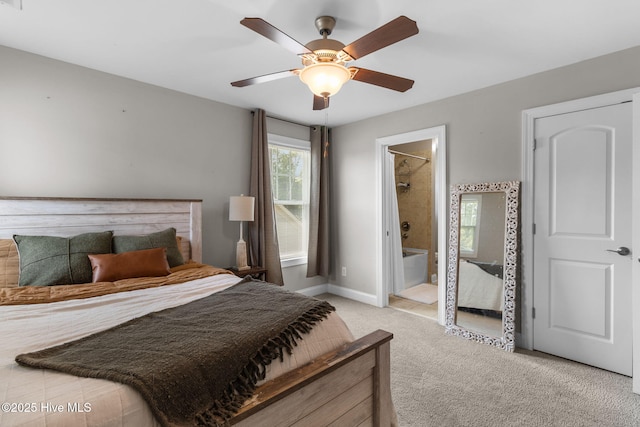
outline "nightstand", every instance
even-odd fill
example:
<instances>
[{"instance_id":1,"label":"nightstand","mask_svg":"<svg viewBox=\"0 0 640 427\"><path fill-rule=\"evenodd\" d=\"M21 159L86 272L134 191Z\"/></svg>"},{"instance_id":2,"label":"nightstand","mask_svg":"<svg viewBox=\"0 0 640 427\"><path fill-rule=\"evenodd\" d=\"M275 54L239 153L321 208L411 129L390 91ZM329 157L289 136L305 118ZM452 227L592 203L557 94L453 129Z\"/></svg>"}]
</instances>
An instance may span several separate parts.
<instances>
[{"instance_id":1,"label":"nightstand","mask_svg":"<svg viewBox=\"0 0 640 427\"><path fill-rule=\"evenodd\" d=\"M230 267L229 270L233 272L236 276L241 277L252 276L250 277L255 278L261 280L265 280L266 278L267 269L263 267L259 266L252 266L248 269L244 270L238 270L234 267Z\"/></svg>"}]
</instances>

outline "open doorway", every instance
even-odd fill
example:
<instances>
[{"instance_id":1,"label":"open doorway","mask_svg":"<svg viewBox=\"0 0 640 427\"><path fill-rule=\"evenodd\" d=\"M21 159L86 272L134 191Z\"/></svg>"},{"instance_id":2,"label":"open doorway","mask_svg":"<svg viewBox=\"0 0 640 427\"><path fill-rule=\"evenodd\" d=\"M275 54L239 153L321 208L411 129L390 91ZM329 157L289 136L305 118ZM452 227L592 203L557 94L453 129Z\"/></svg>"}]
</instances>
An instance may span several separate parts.
<instances>
[{"instance_id":1,"label":"open doorway","mask_svg":"<svg viewBox=\"0 0 640 427\"><path fill-rule=\"evenodd\" d=\"M379 206L377 292L379 306L396 305L398 295L408 304L424 304L425 315L437 318L440 323L444 324L444 306L436 301L445 301L446 275L446 256L443 263L438 263L438 254L446 254L446 208L447 204L446 173L445 127L441 126L377 139L378 186ZM425 303L412 301L425 299ZM394 214L393 207L399 212Z\"/></svg>"},{"instance_id":2,"label":"open doorway","mask_svg":"<svg viewBox=\"0 0 640 427\"><path fill-rule=\"evenodd\" d=\"M388 146L389 166L393 167L392 176L388 176L390 186L385 186L391 193L386 203L397 203L397 216L395 205L388 210L394 214L389 218L391 232L399 235L394 238L400 244L390 250L401 252L402 260L398 255L398 264L390 267L401 269L389 285L389 306L406 310L437 319L438 295L438 278L436 266L437 240L437 225L434 201L435 189L435 170L431 161L433 156L432 139L407 143Z\"/></svg>"}]
</instances>

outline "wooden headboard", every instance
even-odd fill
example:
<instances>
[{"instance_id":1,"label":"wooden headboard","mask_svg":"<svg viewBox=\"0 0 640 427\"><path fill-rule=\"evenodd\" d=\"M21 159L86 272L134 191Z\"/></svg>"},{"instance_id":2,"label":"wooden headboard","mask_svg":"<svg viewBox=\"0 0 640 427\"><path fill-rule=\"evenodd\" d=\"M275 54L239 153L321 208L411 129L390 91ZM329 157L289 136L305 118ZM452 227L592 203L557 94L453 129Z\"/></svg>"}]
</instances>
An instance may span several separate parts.
<instances>
[{"instance_id":1,"label":"wooden headboard","mask_svg":"<svg viewBox=\"0 0 640 427\"><path fill-rule=\"evenodd\" d=\"M174 227L181 238L182 252L195 261L202 262L202 200L166 199L55 198L0 197L0 239L12 238L14 234L70 237L81 233L112 230L116 235L135 235L146 234Z\"/></svg>"}]
</instances>

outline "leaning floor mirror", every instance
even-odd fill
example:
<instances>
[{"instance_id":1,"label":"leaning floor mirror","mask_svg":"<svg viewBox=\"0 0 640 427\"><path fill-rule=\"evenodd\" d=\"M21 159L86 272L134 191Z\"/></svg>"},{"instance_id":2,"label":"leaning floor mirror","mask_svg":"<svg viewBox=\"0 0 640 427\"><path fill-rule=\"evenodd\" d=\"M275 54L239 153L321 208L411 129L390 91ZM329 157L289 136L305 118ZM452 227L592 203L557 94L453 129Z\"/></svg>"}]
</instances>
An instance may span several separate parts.
<instances>
[{"instance_id":1,"label":"leaning floor mirror","mask_svg":"<svg viewBox=\"0 0 640 427\"><path fill-rule=\"evenodd\" d=\"M493 346L512 352L515 347L515 320L519 201L519 181L456 185L451 188L449 249L448 260L445 327L446 333Z\"/></svg>"}]
</instances>

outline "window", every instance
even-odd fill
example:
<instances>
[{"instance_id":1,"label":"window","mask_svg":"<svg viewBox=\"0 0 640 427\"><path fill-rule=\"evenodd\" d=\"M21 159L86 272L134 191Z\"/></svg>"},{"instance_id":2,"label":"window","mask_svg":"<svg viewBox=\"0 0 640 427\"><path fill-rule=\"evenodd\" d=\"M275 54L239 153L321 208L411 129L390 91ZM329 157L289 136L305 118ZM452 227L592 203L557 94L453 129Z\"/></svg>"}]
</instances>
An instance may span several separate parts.
<instances>
[{"instance_id":1,"label":"window","mask_svg":"<svg viewBox=\"0 0 640 427\"><path fill-rule=\"evenodd\" d=\"M283 266L288 266L306 263L308 247L309 208L310 168L310 142L306 141L269 134L269 148L272 186L272 190L281 261Z\"/></svg>"},{"instance_id":2,"label":"window","mask_svg":"<svg viewBox=\"0 0 640 427\"><path fill-rule=\"evenodd\" d=\"M478 250L479 230L482 196L478 194L465 194L461 196L460 209L460 235L459 239L460 249L460 255L468 257L476 257Z\"/></svg>"}]
</instances>

